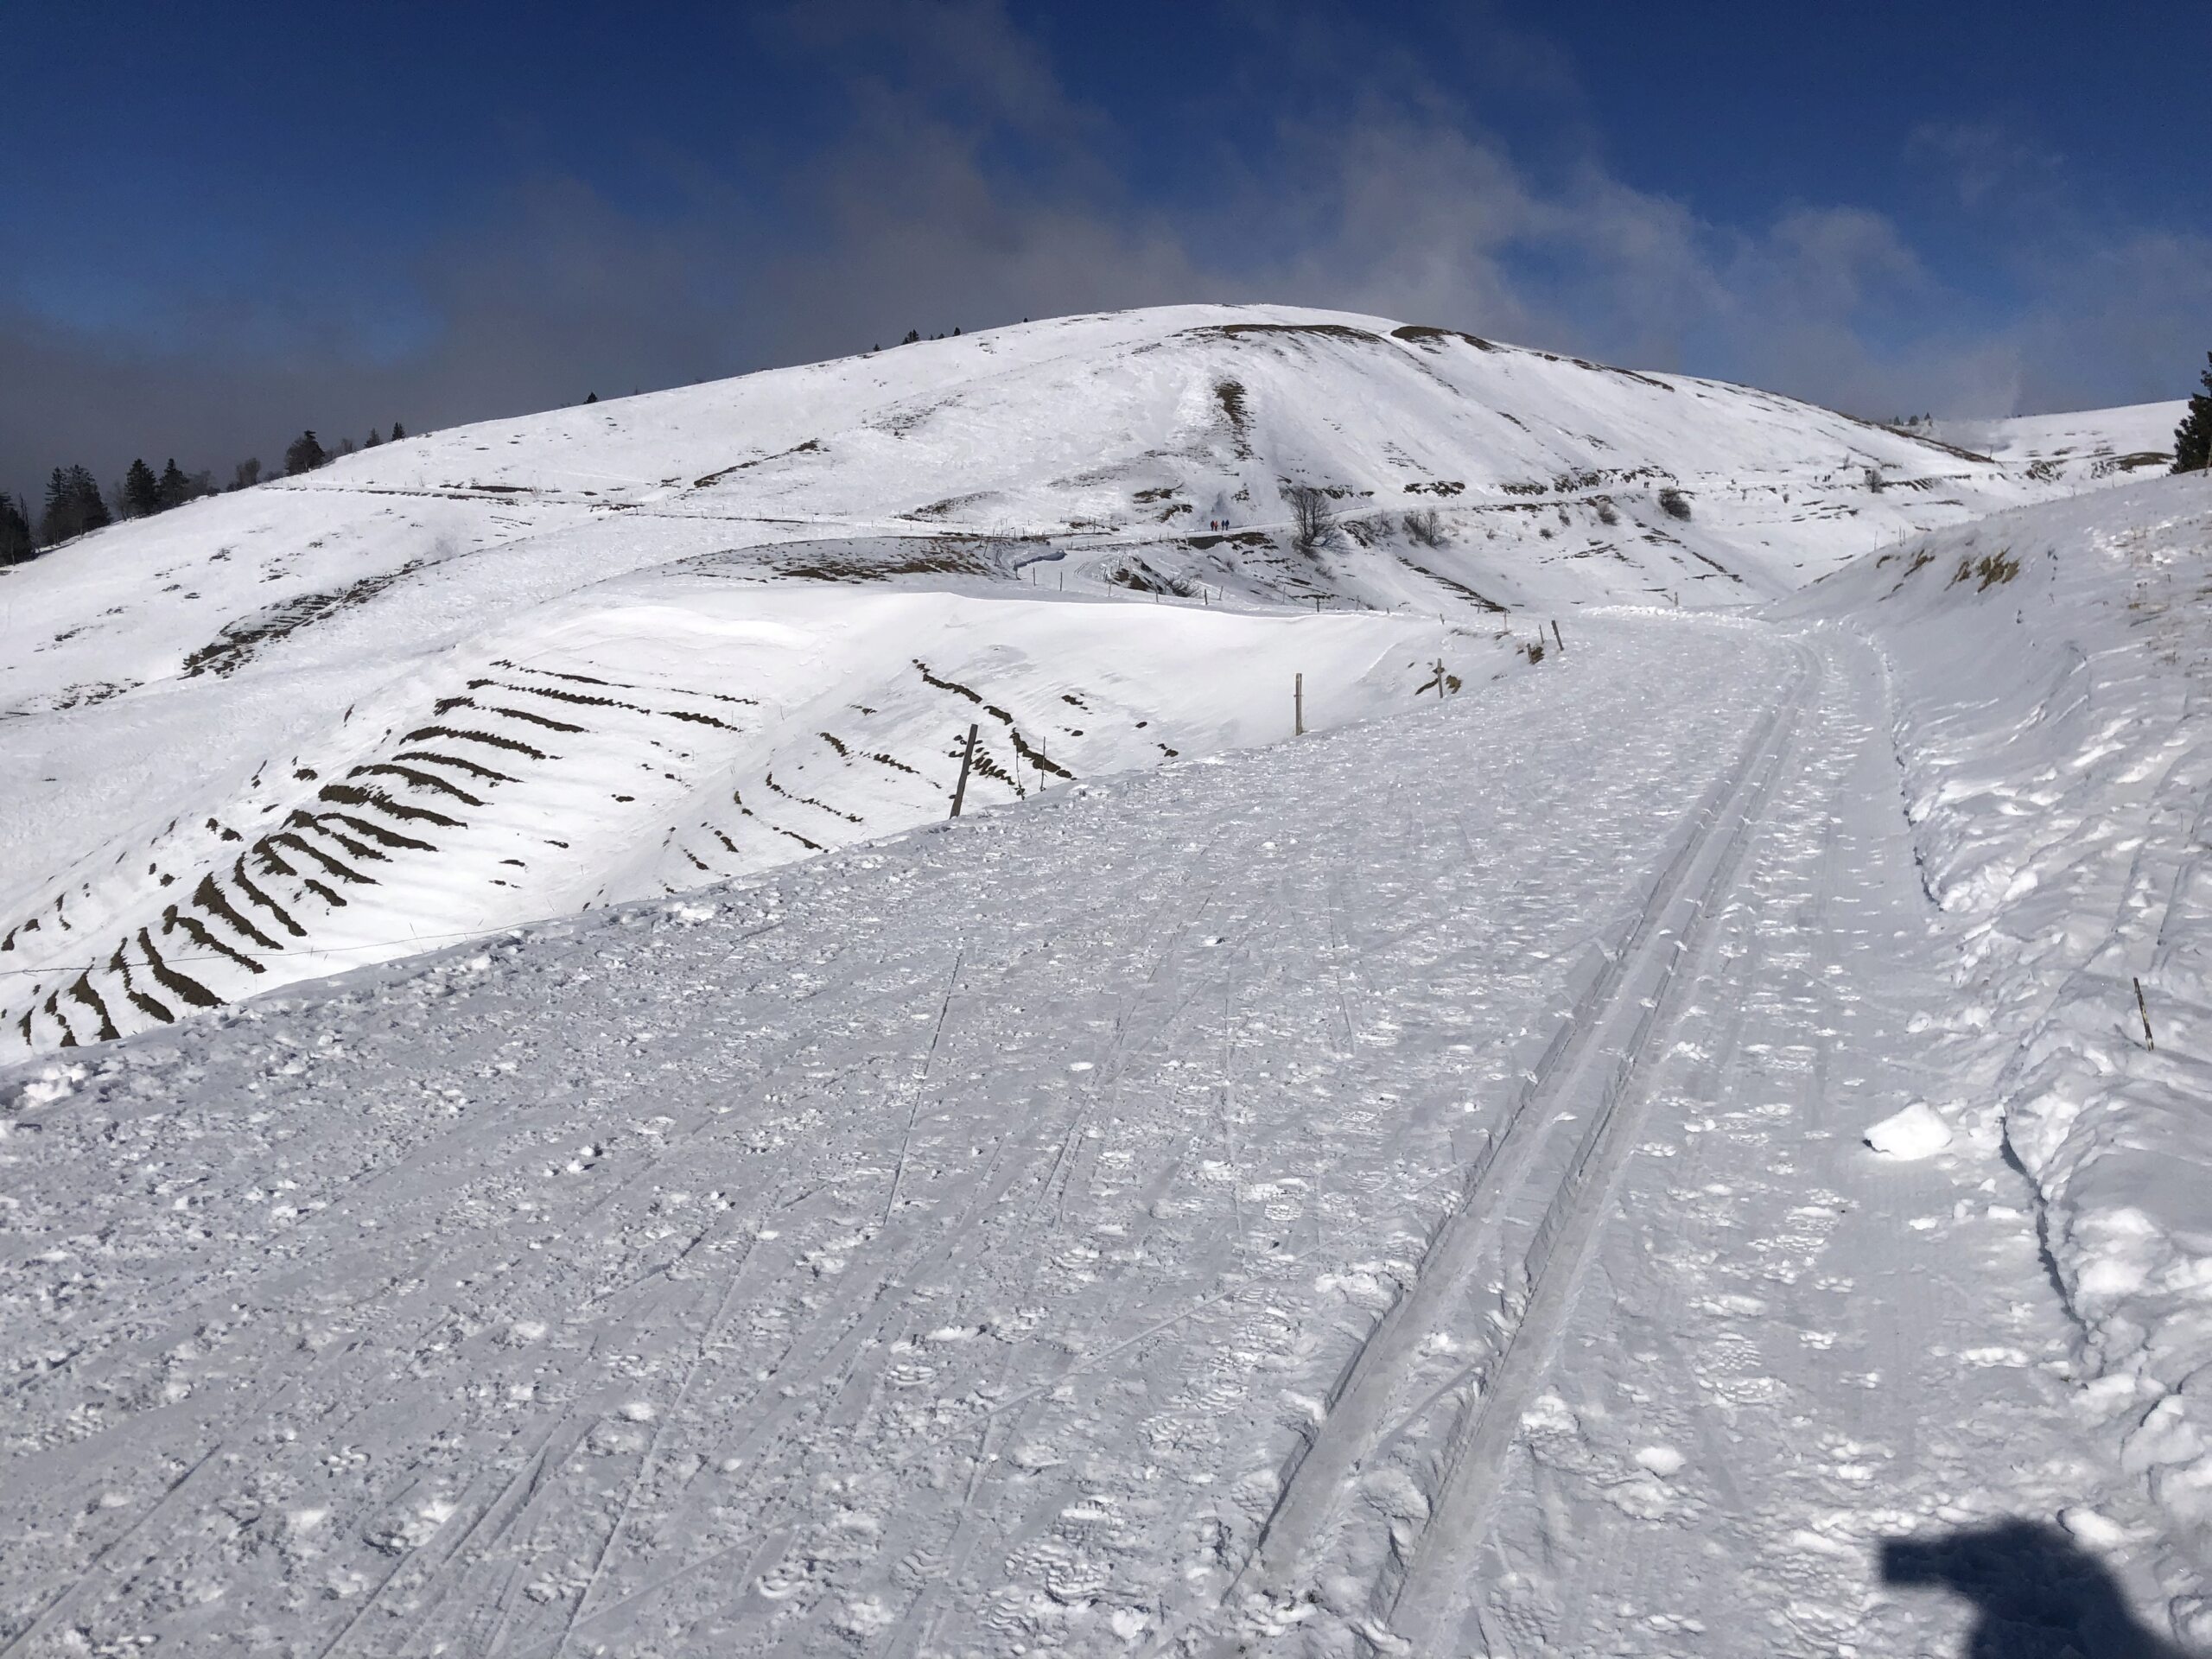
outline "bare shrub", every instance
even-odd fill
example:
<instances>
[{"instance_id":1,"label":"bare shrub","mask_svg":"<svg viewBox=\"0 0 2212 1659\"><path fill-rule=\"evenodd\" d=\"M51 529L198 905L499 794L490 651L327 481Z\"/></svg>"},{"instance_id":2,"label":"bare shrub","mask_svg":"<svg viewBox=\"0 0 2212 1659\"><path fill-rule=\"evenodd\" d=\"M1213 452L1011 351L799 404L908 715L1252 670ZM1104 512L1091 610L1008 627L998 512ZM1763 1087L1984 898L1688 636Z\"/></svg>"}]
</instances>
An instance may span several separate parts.
<instances>
[{"instance_id":1,"label":"bare shrub","mask_svg":"<svg viewBox=\"0 0 2212 1659\"><path fill-rule=\"evenodd\" d=\"M1996 552L1984 555L1978 560L1962 556L1950 584L1954 586L1974 577L1980 577L1978 591L1986 591L1990 587L2010 582L2017 576L2021 567L2018 560L2009 556L2009 550L2000 550ZM1927 560L1923 557L1911 568L1916 569Z\"/></svg>"},{"instance_id":2,"label":"bare shrub","mask_svg":"<svg viewBox=\"0 0 2212 1659\"><path fill-rule=\"evenodd\" d=\"M1341 543L1342 530L1330 498L1325 492L1310 485L1293 484L1285 487L1284 499L1291 514L1293 549L1309 558Z\"/></svg>"},{"instance_id":3,"label":"bare shrub","mask_svg":"<svg viewBox=\"0 0 2212 1659\"><path fill-rule=\"evenodd\" d=\"M1691 502L1687 494L1675 486L1666 486L1659 490L1657 499L1662 510L1670 516L1680 520L1688 521L1692 518Z\"/></svg>"},{"instance_id":4,"label":"bare shrub","mask_svg":"<svg viewBox=\"0 0 2212 1659\"><path fill-rule=\"evenodd\" d=\"M1596 512L1601 524L1609 527L1617 525L1619 519L1619 513L1610 498L1602 496L1596 498Z\"/></svg>"},{"instance_id":5,"label":"bare shrub","mask_svg":"<svg viewBox=\"0 0 2212 1659\"><path fill-rule=\"evenodd\" d=\"M1446 543L1439 513L1433 509L1419 509L1405 512L1402 521L1403 532L1408 540L1417 545L1432 549L1440 548Z\"/></svg>"}]
</instances>

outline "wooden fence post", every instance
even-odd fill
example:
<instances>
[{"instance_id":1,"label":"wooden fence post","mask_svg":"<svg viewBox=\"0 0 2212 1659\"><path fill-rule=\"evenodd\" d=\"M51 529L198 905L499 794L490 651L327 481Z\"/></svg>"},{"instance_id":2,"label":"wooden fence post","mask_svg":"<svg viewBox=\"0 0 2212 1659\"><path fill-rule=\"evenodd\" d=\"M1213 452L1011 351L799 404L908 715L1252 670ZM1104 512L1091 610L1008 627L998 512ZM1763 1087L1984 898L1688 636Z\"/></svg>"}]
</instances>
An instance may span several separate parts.
<instances>
[{"instance_id":1,"label":"wooden fence post","mask_svg":"<svg viewBox=\"0 0 2212 1659\"><path fill-rule=\"evenodd\" d=\"M1556 620L1554 620L1551 624L1555 640L1562 655L1565 652L1564 641Z\"/></svg>"},{"instance_id":2,"label":"wooden fence post","mask_svg":"<svg viewBox=\"0 0 2212 1659\"><path fill-rule=\"evenodd\" d=\"M968 730L959 774L950 816L955 818L962 815L964 796L977 739L978 726L972 722Z\"/></svg>"},{"instance_id":3,"label":"wooden fence post","mask_svg":"<svg viewBox=\"0 0 2212 1659\"><path fill-rule=\"evenodd\" d=\"M1294 675L1294 734L1300 735L1304 734L1302 689L1303 678L1302 671Z\"/></svg>"}]
</instances>

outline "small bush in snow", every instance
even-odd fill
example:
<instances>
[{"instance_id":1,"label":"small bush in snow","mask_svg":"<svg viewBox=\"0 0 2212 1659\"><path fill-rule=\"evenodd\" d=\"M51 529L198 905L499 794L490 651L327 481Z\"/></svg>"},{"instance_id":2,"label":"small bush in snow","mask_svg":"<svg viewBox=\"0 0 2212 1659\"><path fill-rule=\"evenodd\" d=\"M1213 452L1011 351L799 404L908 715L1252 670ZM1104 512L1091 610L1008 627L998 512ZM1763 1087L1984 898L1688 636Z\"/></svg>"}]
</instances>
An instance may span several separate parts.
<instances>
[{"instance_id":1,"label":"small bush in snow","mask_svg":"<svg viewBox=\"0 0 2212 1659\"><path fill-rule=\"evenodd\" d=\"M1686 521L1692 518L1692 510L1689 498L1677 487L1669 485L1659 489L1657 499L1662 509L1671 517Z\"/></svg>"},{"instance_id":2,"label":"small bush in snow","mask_svg":"<svg viewBox=\"0 0 2212 1659\"><path fill-rule=\"evenodd\" d=\"M1442 547L1446 543L1439 515L1433 508L1406 512L1402 521L1403 531L1408 540L1417 545L1433 549Z\"/></svg>"},{"instance_id":3,"label":"small bush in snow","mask_svg":"<svg viewBox=\"0 0 2212 1659\"><path fill-rule=\"evenodd\" d=\"M1949 585L1955 586L1971 578L1980 577L1977 591L1986 591L1990 587L2010 582L2019 573L2019 562L2000 549L1998 552L1984 555L1977 560L1962 557Z\"/></svg>"}]
</instances>

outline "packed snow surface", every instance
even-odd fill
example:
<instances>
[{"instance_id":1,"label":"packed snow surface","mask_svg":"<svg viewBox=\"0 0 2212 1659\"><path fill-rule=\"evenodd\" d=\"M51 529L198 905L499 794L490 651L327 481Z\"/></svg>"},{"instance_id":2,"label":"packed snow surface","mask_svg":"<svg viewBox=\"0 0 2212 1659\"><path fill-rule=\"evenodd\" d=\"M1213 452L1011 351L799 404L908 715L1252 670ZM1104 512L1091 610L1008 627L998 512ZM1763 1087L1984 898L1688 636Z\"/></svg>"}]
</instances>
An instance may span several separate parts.
<instances>
[{"instance_id":1,"label":"packed snow surface","mask_svg":"<svg viewBox=\"0 0 2212 1659\"><path fill-rule=\"evenodd\" d=\"M7 803L10 1017L31 1055L0 1081L0 1654L1986 1654L2145 1653L2208 1637L2212 1273L2205 1043L2212 488L1934 446L1774 397L1327 314L1202 308L1049 324L423 440L90 540L11 576L10 759L42 779ZM1287 544L1283 481L1335 486L1361 532L1306 552ZM982 738L965 817L944 817L969 725Z\"/></svg>"}]
</instances>

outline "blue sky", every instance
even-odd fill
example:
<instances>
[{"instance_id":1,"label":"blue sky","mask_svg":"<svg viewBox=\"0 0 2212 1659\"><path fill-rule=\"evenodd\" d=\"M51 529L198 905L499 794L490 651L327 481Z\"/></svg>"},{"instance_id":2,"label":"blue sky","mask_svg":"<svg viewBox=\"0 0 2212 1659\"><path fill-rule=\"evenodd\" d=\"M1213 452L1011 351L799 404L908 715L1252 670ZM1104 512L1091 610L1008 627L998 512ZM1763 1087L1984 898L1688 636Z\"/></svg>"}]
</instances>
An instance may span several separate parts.
<instances>
[{"instance_id":1,"label":"blue sky","mask_svg":"<svg viewBox=\"0 0 2212 1659\"><path fill-rule=\"evenodd\" d=\"M2212 343L2212 5L2173 3L1752 6L1698 4L1059 5L819 3L792 7L37 5L0 4L0 487L24 490L56 462L82 459L107 476L135 453L226 471L310 424L328 437L401 418L419 428L857 350L904 333L1182 299L1270 299L1376 311L1637 364L1747 380L1866 413L2000 413L2182 396Z\"/></svg>"}]
</instances>

